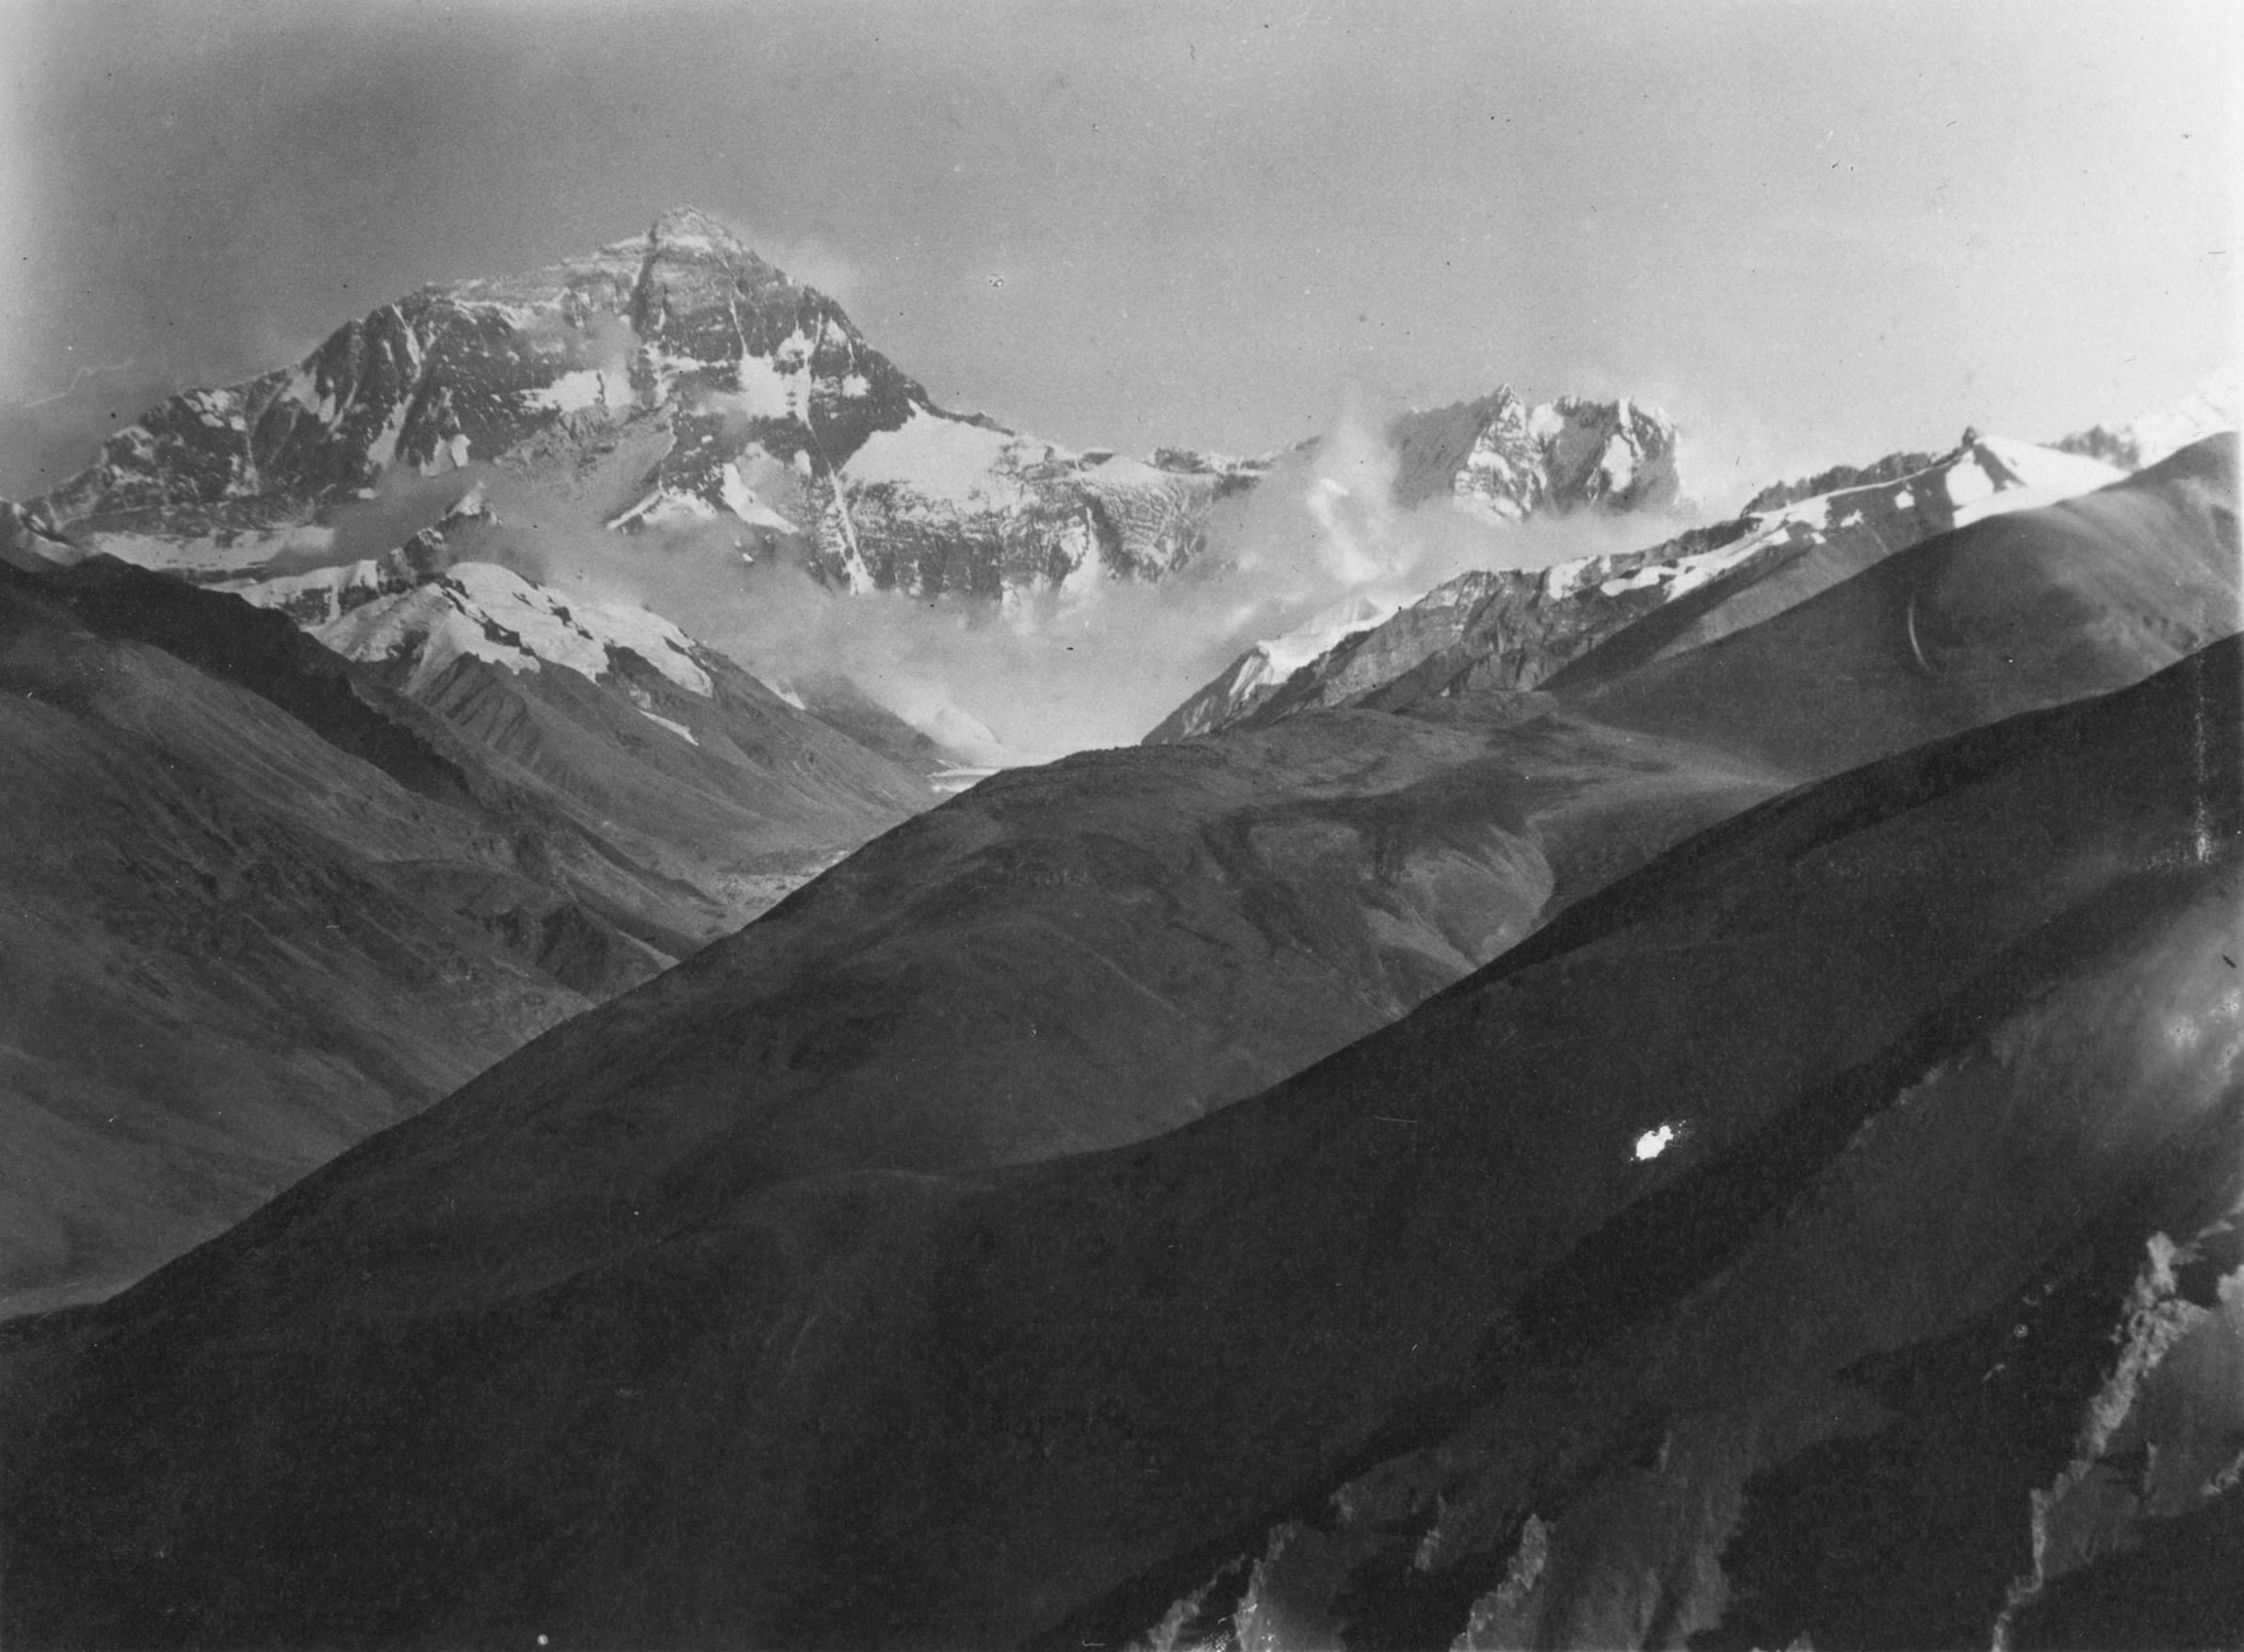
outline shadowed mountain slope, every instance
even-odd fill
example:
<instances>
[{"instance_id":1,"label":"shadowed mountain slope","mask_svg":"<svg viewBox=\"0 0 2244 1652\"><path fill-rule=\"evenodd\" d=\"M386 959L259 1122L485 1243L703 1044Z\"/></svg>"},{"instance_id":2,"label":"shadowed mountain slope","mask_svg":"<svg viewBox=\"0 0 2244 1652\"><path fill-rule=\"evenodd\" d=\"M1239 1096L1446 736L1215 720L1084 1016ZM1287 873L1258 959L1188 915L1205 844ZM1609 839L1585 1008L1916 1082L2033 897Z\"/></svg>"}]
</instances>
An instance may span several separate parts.
<instances>
[{"instance_id":1,"label":"shadowed mountain slope","mask_svg":"<svg viewBox=\"0 0 2244 1652\"><path fill-rule=\"evenodd\" d=\"M555 1022L638 982L751 915L836 854L930 798L922 785L712 657L705 694L689 694L634 657L600 685L572 671L518 672L463 657L424 686L410 683L410 661L352 666L273 614L103 557L33 574L0 567L0 739L8 743L5 1043L11 1157L0 1219L0 1304L9 1308L112 1289L217 1230L341 1148L418 1109ZM676 713L659 726L628 695Z\"/></svg>"},{"instance_id":2,"label":"shadowed mountain slope","mask_svg":"<svg viewBox=\"0 0 2244 1652\"><path fill-rule=\"evenodd\" d=\"M343 672L293 670L296 653L321 654L283 622L216 598L251 624L229 663L322 726L112 625L96 629L34 583L0 570L0 744L5 746L0 1030L9 1154L0 1173L0 1298L14 1305L45 1292L110 1289L217 1229L346 1145L423 1106L549 1024L652 972L654 957L551 883L528 874L500 824L473 806L468 779L431 743L356 700ZM220 627L198 631L206 653L226 651ZM78 597L113 596L79 580Z\"/></svg>"},{"instance_id":3,"label":"shadowed mountain slope","mask_svg":"<svg viewBox=\"0 0 2244 1652\"><path fill-rule=\"evenodd\" d=\"M1750 810L1621 881L1416 1012L1260 1096L1140 1146L992 1178L855 1174L740 1190L718 1176L624 1189L596 1223L518 1172L584 1123L484 1082L348 1155L231 1233L105 1307L20 1329L13 1339L5 1505L10 1641L202 1643L1000 1644L1050 1630L1055 1645L1212 1626L1244 1645L1507 1644L1987 1644L2000 1621L2061 1626L2062 1573L2127 1531L2196 1518L2244 1442L2217 1380L2236 1356L2235 1217L2244 1188L2244 990L2237 987L2244 657L2232 640L2126 691L1972 731ZM594 1131L607 1149L644 1139L651 1117Z\"/></svg>"}]
</instances>

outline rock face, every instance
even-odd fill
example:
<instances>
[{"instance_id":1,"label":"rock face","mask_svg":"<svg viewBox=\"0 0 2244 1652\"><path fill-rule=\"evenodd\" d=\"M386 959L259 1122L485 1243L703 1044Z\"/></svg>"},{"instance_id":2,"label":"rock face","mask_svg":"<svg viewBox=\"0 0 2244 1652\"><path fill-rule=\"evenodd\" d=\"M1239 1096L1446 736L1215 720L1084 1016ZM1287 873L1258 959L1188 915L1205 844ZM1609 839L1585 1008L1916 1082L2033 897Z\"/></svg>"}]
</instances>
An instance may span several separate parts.
<instances>
[{"instance_id":1,"label":"rock face","mask_svg":"<svg viewBox=\"0 0 2244 1652\"><path fill-rule=\"evenodd\" d=\"M2237 577L2233 444L2210 444L2097 494L1938 535L1747 625L1701 607L1698 646L1608 646L1542 689L1440 696L1406 720L1343 714L1008 777L913 823L724 946L555 1032L110 1304L14 1330L0 1405L0 1608L10 1643L993 1644L1948 1644L2092 1633L2096 1581L2131 1563L2155 1581L2233 1532L2244 1088L2236 887L2244 865L2244 657L2233 641ZM1291 1078L1133 1147L992 1169L1048 1096L1086 1134L1171 1125L1160 1081L1116 1098L1065 1086L1226 1024L1267 1037L1283 994L1215 996L1227 952L1338 996L1416 951L1463 980ZM1633 815L1614 787L1630 745L1786 782L1878 761L1755 807L1607 882L1582 804L1648 839L1689 789ZM1586 896L1470 975L1537 901L1533 852ZM1008 1028L991 982L1039 993ZM1655 761L1646 800L1685 777Z\"/></svg>"},{"instance_id":2,"label":"rock face","mask_svg":"<svg viewBox=\"0 0 2244 1652\"><path fill-rule=\"evenodd\" d=\"M1532 514L1586 510L1616 511L1659 509L1674 503L1679 494L1674 425L1664 414L1623 398L1605 402L1571 396L1530 406L1506 385L1479 399L1438 410L1404 413L1390 428L1398 461L1394 501L1407 508L1446 494L1471 512L1492 522L1518 522Z\"/></svg>"},{"instance_id":3,"label":"rock face","mask_svg":"<svg viewBox=\"0 0 2244 1652\"><path fill-rule=\"evenodd\" d=\"M1071 449L943 407L863 337L833 300L785 276L706 215L686 208L661 216L646 235L521 278L435 284L347 324L301 362L241 384L176 395L108 441L89 467L50 494L0 516L0 556L19 565L96 552L232 591L336 640L347 609L404 594L476 551L485 487L566 526L572 572L541 573L565 605L676 576L681 556L692 580L743 580L742 559L801 566L830 590L1004 606L1080 593L1103 580L1160 580L1207 553L1210 533L1262 482L1274 462L1158 448L1149 460ZM1497 522L1556 511L1656 510L1674 496L1673 427L1649 409L1570 397L1532 407L1504 389L1479 401L1396 420L1395 500L1410 506L1439 495ZM951 750L918 767L950 786L992 757ZM369 542L370 523L395 521L397 537ZM527 554L541 571L561 565L533 542Z\"/></svg>"},{"instance_id":4,"label":"rock face","mask_svg":"<svg viewBox=\"0 0 2244 1652\"><path fill-rule=\"evenodd\" d=\"M1889 455L1866 466L1839 465L1800 480L1773 484L1760 491L1747 502L1743 514L1752 518L1813 497L1892 481L1930 468L1940 462L1940 455L1918 452L1904 452ZM1961 447L1974 445L1976 433L1967 431Z\"/></svg>"},{"instance_id":5,"label":"rock face","mask_svg":"<svg viewBox=\"0 0 2244 1652\"><path fill-rule=\"evenodd\" d=\"M750 550L781 540L836 586L992 597L1092 576L1154 577L1195 554L1205 506L1260 475L1257 462L1166 452L1154 463L1074 452L936 408L920 386L868 344L837 303L772 268L707 216L686 209L662 216L646 235L526 278L434 285L346 325L302 363L239 385L176 396L107 442L92 467L32 506L35 518L98 550L209 578L261 573L278 555L317 556L333 512L399 469L432 475L480 461L563 490L615 528L715 522Z\"/></svg>"},{"instance_id":6,"label":"rock face","mask_svg":"<svg viewBox=\"0 0 2244 1652\"><path fill-rule=\"evenodd\" d=\"M1255 486L1272 462L1161 448L1148 461L1068 448L935 406L921 386L869 344L835 301L775 270L704 213L665 213L646 235L524 278L436 284L346 325L301 363L238 385L175 396L109 440L91 467L29 507L29 523L122 559L213 580L255 578L334 557L334 515L393 477L487 463L554 492L623 534L654 526L704 526L751 556L780 546L834 588L999 601L1099 578L1157 579L1202 553L1211 507ZM1569 397L1531 407L1504 389L1480 400L1397 420L1399 502L1444 494L1495 521L1556 510L1655 509L1674 497L1673 426L1647 408Z\"/></svg>"},{"instance_id":7,"label":"rock face","mask_svg":"<svg viewBox=\"0 0 2244 1652\"><path fill-rule=\"evenodd\" d=\"M1744 624L1813 593L1910 544L1991 514L2035 506L2119 480L2122 473L2101 462L2014 442L1973 438L1936 461L1911 454L1765 491L1739 519L1691 531L1642 551L1602 555L1533 571L1476 571L1449 581L1409 607L1328 641L1325 634L1260 644L1145 737L1152 744L1244 724L1261 724L1316 706L1360 705L1391 710L1431 695L1485 688L1532 688L1617 634L1662 609L1675 649L1709 640L1683 616L1718 604L1732 624ZM1763 593L1750 604L1732 600L1748 586Z\"/></svg>"}]
</instances>

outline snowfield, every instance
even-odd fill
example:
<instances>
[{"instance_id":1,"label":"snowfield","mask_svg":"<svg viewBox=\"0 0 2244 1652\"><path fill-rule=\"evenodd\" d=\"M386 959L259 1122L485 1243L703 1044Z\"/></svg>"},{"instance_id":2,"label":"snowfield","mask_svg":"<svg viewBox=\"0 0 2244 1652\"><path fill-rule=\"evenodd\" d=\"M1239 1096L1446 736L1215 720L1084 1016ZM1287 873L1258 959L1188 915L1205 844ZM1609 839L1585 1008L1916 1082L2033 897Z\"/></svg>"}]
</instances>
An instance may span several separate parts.
<instances>
[{"instance_id":1,"label":"snowfield","mask_svg":"<svg viewBox=\"0 0 2244 1652\"><path fill-rule=\"evenodd\" d=\"M1945 472L1944 480L1958 526L1992 515L2052 504L2122 480L2126 473L2095 460L2007 438L1984 438L1959 462ZM2008 474L1998 477L1995 467Z\"/></svg>"},{"instance_id":2,"label":"snowfield","mask_svg":"<svg viewBox=\"0 0 2244 1652\"><path fill-rule=\"evenodd\" d=\"M550 663L595 681L611 672L610 647L628 648L679 687L703 698L713 694L713 680L692 658L691 640L670 623L642 608L564 598L496 564L463 562L415 590L364 605L314 631L318 639L349 658L380 659L410 655L415 662L409 688L415 692L462 656L481 659L514 672L534 672Z\"/></svg>"},{"instance_id":3,"label":"snowfield","mask_svg":"<svg viewBox=\"0 0 2244 1652\"><path fill-rule=\"evenodd\" d=\"M1028 444L1009 433L918 410L899 429L873 433L842 468L846 479L857 484L900 483L925 496L955 503L1009 506L1028 502L1028 491L1007 471ZM1037 457L1048 460L1057 455L1048 444Z\"/></svg>"}]
</instances>

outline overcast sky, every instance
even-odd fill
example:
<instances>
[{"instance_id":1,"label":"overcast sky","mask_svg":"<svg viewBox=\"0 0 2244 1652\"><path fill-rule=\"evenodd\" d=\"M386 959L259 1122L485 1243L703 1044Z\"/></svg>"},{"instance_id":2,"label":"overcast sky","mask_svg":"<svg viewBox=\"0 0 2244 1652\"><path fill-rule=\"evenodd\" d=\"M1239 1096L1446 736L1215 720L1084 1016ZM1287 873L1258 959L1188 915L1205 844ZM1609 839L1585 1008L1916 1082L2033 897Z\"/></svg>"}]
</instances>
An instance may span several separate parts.
<instances>
[{"instance_id":1,"label":"overcast sky","mask_svg":"<svg viewBox=\"0 0 2244 1652\"><path fill-rule=\"evenodd\" d=\"M692 202L730 219L782 267L837 291L868 336L944 401L1075 445L1264 449L1324 427L1351 382L1397 400L1450 401L1496 384L1638 394L1720 435L1718 463L1807 465L1950 441L1963 423L2041 438L2172 400L2235 348L2236 29L2225 4L1573 4L881 5L0 3L8 107L0 193L0 488L33 493L82 460L81 444L158 390L235 380L299 355L339 322L430 280L517 270L640 231L664 206Z\"/></svg>"}]
</instances>

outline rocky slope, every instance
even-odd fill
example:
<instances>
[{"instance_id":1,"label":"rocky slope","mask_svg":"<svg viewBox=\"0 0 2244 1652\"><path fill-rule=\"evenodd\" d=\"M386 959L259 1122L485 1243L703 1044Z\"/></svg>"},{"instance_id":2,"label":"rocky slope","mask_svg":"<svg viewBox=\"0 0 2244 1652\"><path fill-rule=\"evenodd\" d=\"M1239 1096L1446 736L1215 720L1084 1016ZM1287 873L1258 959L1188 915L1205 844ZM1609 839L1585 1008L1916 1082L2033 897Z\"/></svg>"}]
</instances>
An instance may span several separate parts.
<instances>
[{"instance_id":1,"label":"rocky slope","mask_svg":"<svg viewBox=\"0 0 2244 1652\"><path fill-rule=\"evenodd\" d=\"M1532 688L1616 633L1687 598L1695 608L1717 598L1733 617L1758 617L1832 584L1907 545L1992 514L2036 506L2121 479L2122 472L2095 461L1967 432L1966 442L1936 460L1911 455L1764 491L1737 520L1699 528L1641 551L1602 555L1536 570L1475 571L1451 580L1407 607L1345 630L1346 617L1320 616L1302 634L1257 645L1145 737L1156 744L1248 722L1268 722L1312 706L1359 705L1389 707L1455 688ZM1758 586L1762 594L1749 605L1737 600L1743 589ZM1672 647L1692 645L1680 625Z\"/></svg>"},{"instance_id":2,"label":"rocky slope","mask_svg":"<svg viewBox=\"0 0 2244 1652\"><path fill-rule=\"evenodd\" d=\"M2244 1429L2234 1406L2244 1109L2237 929L2244 656L2229 642L2123 692L1974 730L1750 811L1617 883L1415 1013L1265 1093L1138 1147L996 1177L860 1172L742 1186L691 1150L671 1176L620 1175L565 1142L650 1143L666 1114L557 1114L562 1097L484 1083L347 1156L245 1224L115 1303L12 1335L4 1505L10 1640L260 1644L412 1641L889 1645L1234 1641L1241 1645L1966 1644L2061 1642L2087 1622L2068 1587L2132 1539L2139 1572L2215 1541ZM2127 1627L2179 1610L2234 1634L2234 1595L2216 1581L2177 1603L2090 1595Z\"/></svg>"}]
</instances>

